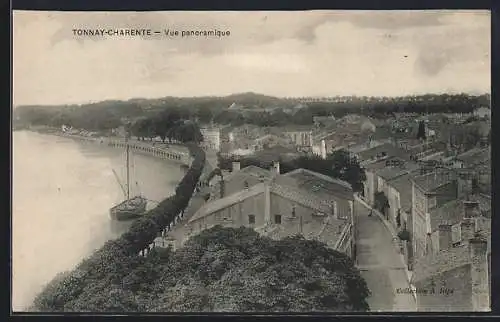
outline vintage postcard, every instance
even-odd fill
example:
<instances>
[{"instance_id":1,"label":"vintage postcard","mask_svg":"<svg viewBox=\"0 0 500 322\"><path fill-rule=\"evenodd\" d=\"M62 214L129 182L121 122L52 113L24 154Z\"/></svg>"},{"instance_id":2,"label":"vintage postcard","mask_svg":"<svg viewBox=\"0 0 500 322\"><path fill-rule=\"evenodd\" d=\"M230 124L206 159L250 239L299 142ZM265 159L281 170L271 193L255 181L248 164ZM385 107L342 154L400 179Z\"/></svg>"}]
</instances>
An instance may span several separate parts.
<instances>
[{"instance_id":1,"label":"vintage postcard","mask_svg":"<svg viewBox=\"0 0 500 322\"><path fill-rule=\"evenodd\" d=\"M155 312L303 312L463 312L490 311L491 275L491 196L490 11L428 11L168 12L77 12L13 11L13 119L12 312L73 312L110 313Z\"/></svg>"}]
</instances>

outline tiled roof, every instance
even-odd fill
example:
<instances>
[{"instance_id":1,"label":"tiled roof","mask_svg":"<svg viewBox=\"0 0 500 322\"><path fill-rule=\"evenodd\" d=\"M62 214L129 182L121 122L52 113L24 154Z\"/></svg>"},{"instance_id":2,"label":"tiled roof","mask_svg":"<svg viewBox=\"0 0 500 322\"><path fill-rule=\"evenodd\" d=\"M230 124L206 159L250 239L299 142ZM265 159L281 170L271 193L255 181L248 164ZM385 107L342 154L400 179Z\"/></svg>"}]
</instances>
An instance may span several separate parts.
<instances>
[{"instance_id":1,"label":"tiled roof","mask_svg":"<svg viewBox=\"0 0 500 322\"><path fill-rule=\"evenodd\" d=\"M262 180L269 180L272 175L270 171L256 166L251 165L244 168L238 171L227 174L223 174L224 181L225 187L225 195L228 196L232 194L240 191L243 187L243 183L247 182L250 187L262 182ZM212 197L219 196L220 194L220 183L218 179L216 179L216 183L212 186L211 193Z\"/></svg>"},{"instance_id":2,"label":"tiled roof","mask_svg":"<svg viewBox=\"0 0 500 322\"><path fill-rule=\"evenodd\" d=\"M402 175L407 174L419 169L419 167L416 163L410 162L405 162L405 163L402 167L396 166L387 166L376 171L376 174L380 177L386 180L391 180L396 178Z\"/></svg>"},{"instance_id":3,"label":"tiled roof","mask_svg":"<svg viewBox=\"0 0 500 322\"><path fill-rule=\"evenodd\" d=\"M312 171L306 169L300 168L287 173L283 176L291 177L298 180L300 188L310 191L315 191L313 190L319 188L327 194L340 198L348 200L353 200L353 192L352 188L350 184L344 181L332 178L328 176Z\"/></svg>"},{"instance_id":4,"label":"tiled roof","mask_svg":"<svg viewBox=\"0 0 500 322\"><path fill-rule=\"evenodd\" d=\"M463 219L464 213L463 200L458 199L449 202L436 209L431 210L430 212L431 230L433 231L437 230L440 224L447 224L454 225L458 223Z\"/></svg>"},{"instance_id":5,"label":"tiled roof","mask_svg":"<svg viewBox=\"0 0 500 322\"><path fill-rule=\"evenodd\" d=\"M266 184L270 184L270 192L274 193L284 198L288 199L328 215L332 211L330 206L332 199L340 203L346 203L343 208L347 208L347 201L353 199L353 195L352 190L348 184L342 181L337 180L303 169L295 170L292 175L281 175L271 178L267 178L266 182L254 184L247 190L242 190L231 194L221 199L217 199L207 203L193 216L189 222L193 221L208 215L218 210L232 205L263 192ZM251 168L246 171L252 170L257 172L258 167ZM313 189L311 183L314 183L317 190ZM241 175L243 169L235 174ZM234 176L230 180L236 180Z\"/></svg>"},{"instance_id":6,"label":"tiled roof","mask_svg":"<svg viewBox=\"0 0 500 322\"><path fill-rule=\"evenodd\" d=\"M416 145L409 148L410 153L420 153L430 149L441 150L446 148L446 142L436 141L434 142L428 142L421 144Z\"/></svg>"},{"instance_id":7,"label":"tiled roof","mask_svg":"<svg viewBox=\"0 0 500 322\"><path fill-rule=\"evenodd\" d=\"M294 179L284 176L280 176L275 178L272 183L270 191L282 197L293 201L301 204L309 208L328 214L331 210L330 206L328 202L329 200L317 195L314 195L298 187Z\"/></svg>"},{"instance_id":8,"label":"tiled roof","mask_svg":"<svg viewBox=\"0 0 500 322\"><path fill-rule=\"evenodd\" d=\"M271 177L271 171L267 169L265 169L252 165L243 168L239 171L237 173L249 175L251 175L255 177L259 177L259 178L263 176L266 177Z\"/></svg>"},{"instance_id":9,"label":"tiled roof","mask_svg":"<svg viewBox=\"0 0 500 322\"><path fill-rule=\"evenodd\" d=\"M458 246L450 248L446 250L442 250L438 253L425 256L415 261L414 268L413 282L421 281L440 274L450 270L464 265L471 264L471 260L469 252L469 243L466 242ZM491 229L479 233L482 237L486 239L488 243L488 248L487 252L491 253Z\"/></svg>"},{"instance_id":10,"label":"tiled roof","mask_svg":"<svg viewBox=\"0 0 500 322\"><path fill-rule=\"evenodd\" d=\"M478 148L474 148L472 149L467 151L455 157L459 160L463 161L466 166L471 167L473 166L491 162L491 149L489 148L480 149Z\"/></svg>"},{"instance_id":11,"label":"tiled roof","mask_svg":"<svg viewBox=\"0 0 500 322\"><path fill-rule=\"evenodd\" d=\"M413 180L415 184L422 188L427 192L431 192L440 187L447 184L452 182L455 176L455 174L451 171L434 171L434 172L414 177Z\"/></svg>"},{"instance_id":12,"label":"tiled roof","mask_svg":"<svg viewBox=\"0 0 500 322\"><path fill-rule=\"evenodd\" d=\"M223 198L212 201L205 204L190 218L189 223L193 222L217 211L225 208L240 202L250 197L252 197L262 193L265 191L265 183L261 183L249 188L248 190L242 190L232 194Z\"/></svg>"},{"instance_id":13,"label":"tiled roof","mask_svg":"<svg viewBox=\"0 0 500 322\"><path fill-rule=\"evenodd\" d=\"M394 157L385 157L378 160L373 161L369 162L365 161L366 162L360 162L360 163L365 169L369 170L374 171L385 168L386 166L386 161L389 160L401 160L400 158Z\"/></svg>"},{"instance_id":14,"label":"tiled roof","mask_svg":"<svg viewBox=\"0 0 500 322\"><path fill-rule=\"evenodd\" d=\"M461 246L440 251L438 254L426 256L415 261L414 268L414 282L420 281L447 271L470 263L469 252L467 245Z\"/></svg>"},{"instance_id":15,"label":"tiled roof","mask_svg":"<svg viewBox=\"0 0 500 322\"><path fill-rule=\"evenodd\" d=\"M360 143L354 145L348 148L349 151L356 154L367 150L384 144L389 143L387 139L385 140L377 140L373 139L370 141L366 140Z\"/></svg>"},{"instance_id":16,"label":"tiled roof","mask_svg":"<svg viewBox=\"0 0 500 322\"><path fill-rule=\"evenodd\" d=\"M438 208L431 210L430 214L431 226L432 231L436 230L440 224L449 224L453 225L459 223L463 218L465 210L464 209L464 199L455 199L445 204ZM472 195L467 199L470 201L479 201L479 205L480 211L482 216L489 217L491 210L491 199L489 200L483 196L479 195Z\"/></svg>"},{"instance_id":17,"label":"tiled roof","mask_svg":"<svg viewBox=\"0 0 500 322\"><path fill-rule=\"evenodd\" d=\"M402 158L407 160L409 159L409 155L402 149L396 147L389 143L385 143L385 144L380 145L364 151L358 153L359 158L362 160L367 160L375 157L379 154L384 153L388 156L393 156Z\"/></svg>"}]
</instances>

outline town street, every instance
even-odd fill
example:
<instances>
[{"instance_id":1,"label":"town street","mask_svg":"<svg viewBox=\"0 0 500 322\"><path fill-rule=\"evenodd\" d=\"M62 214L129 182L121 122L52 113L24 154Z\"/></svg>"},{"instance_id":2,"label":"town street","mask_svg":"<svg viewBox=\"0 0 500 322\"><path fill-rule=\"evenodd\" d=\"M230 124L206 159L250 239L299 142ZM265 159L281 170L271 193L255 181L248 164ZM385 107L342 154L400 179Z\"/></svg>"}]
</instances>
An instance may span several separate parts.
<instances>
[{"instance_id":1,"label":"town street","mask_svg":"<svg viewBox=\"0 0 500 322\"><path fill-rule=\"evenodd\" d=\"M357 265L372 294L367 300L371 310L375 312L416 311L414 297L410 294L398 294L397 289L406 289L409 287L403 264L392 240L392 236L382 222L376 215L368 216L370 210L359 202L355 200L355 212L358 218L357 257Z\"/></svg>"}]
</instances>

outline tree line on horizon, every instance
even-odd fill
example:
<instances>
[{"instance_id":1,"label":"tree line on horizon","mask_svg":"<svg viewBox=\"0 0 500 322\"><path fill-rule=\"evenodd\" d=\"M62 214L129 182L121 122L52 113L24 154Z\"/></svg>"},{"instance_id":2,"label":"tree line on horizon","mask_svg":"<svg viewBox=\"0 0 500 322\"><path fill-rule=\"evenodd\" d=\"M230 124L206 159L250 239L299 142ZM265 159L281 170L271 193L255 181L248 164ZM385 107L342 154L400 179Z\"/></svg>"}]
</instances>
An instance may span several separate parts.
<instances>
[{"instance_id":1,"label":"tree line on horizon","mask_svg":"<svg viewBox=\"0 0 500 322\"><path fill-rule=\"evenodd\" d=\"M235 95L219 98L208 97L202 98L177 98L171 97L160 99L134 99L126 101L106 101L97 103L78 105L44 106L19 106L13 112L24 123L35 125L46 125L53 126L70 125L76 128L100 131L107 131L124 124L126 119L155 118L160 118L165 111L172 110L184 120L195 120L202 124L210 123L240 125L247 123L262 126L279 126L285 124L312 124L314 116L328 116L341 117L353 113L383 119L389 117L395 113L469 113L478 107L490 105L490 98L488 94L476 96L461 94L438 94L389 98L361 98L355 97L350 100L339 102L315 102L303 104L303 107L294 109L298 101L282 99L253 94ZM234 103L239 104L244 108L234 110L229 108Z\"/></svg>"}]
</instances>

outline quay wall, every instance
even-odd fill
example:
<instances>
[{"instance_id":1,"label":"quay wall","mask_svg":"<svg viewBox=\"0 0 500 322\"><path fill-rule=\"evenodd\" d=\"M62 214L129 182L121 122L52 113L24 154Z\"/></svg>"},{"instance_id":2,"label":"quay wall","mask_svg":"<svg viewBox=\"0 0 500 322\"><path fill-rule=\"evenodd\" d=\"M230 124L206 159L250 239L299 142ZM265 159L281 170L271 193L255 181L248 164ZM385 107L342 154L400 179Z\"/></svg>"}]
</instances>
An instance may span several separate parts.
<instances>
[{"instance_id":1,"label":"quay wall","mask_svg":"<svg viewBox=\"0 0 500 322\"><path fill-rule=\"evenodd\" d=\"M162 146L156 146L143 142L131 140L128 143L130 150L136 153L152 156L162 159L179 163L181 164L190 165L193 159L186 148L186 152L176 150ZM127 144L124 139L114 138L87 137L83 136L61 133L50 133L61 137L65 137L77 140L111 147L125 149Z\"/></svg>"}]
</instances>

